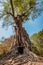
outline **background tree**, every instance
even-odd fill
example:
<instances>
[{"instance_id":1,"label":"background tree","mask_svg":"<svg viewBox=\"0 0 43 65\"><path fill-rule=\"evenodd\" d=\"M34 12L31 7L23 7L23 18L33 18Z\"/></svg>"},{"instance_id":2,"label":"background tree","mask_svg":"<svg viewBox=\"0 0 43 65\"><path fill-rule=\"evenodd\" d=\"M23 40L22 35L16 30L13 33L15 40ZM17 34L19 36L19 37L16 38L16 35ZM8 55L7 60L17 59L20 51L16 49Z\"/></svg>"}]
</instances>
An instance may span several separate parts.
<instances>
[{"instance_id":1,"label":"background tree","mask_svg":"<svg viewBox=\"0 0 43 65\"><path fill-rule=\"evenodd\" d=\"M25 29L22 27L23 22L25 22L25 21L27 22L26 20L28 20L30 16L30 14L32 16L32 19L35 19L37 16L40 15L41 12L43 11L43 6L42 6L43 5L43 2L42 1L38 1L38 0L7 0L5 1L3 0L4 1L0 0L0 6L3 6L3 8L1 8L1 10L0 10L0 18L3 18L3 20L4 22L3 22L3 26L7 25L6 26L13 25L14 27L15 27L15 32L16 32L16 42L20 46L24 45L24 43L28 44L27 46L29 47L29 49L31 49L31 43L30 40L27 41L26 39L27 37L25 39L25 33L26 32ZM14 26L14 23L16 26ZM27 33L26 34L27 35ZM26 42L25 41L26 40ZM28 42L28 43L27 42ZM29 43L29 44L28 44Z\"/></svg>"}]
</instances>

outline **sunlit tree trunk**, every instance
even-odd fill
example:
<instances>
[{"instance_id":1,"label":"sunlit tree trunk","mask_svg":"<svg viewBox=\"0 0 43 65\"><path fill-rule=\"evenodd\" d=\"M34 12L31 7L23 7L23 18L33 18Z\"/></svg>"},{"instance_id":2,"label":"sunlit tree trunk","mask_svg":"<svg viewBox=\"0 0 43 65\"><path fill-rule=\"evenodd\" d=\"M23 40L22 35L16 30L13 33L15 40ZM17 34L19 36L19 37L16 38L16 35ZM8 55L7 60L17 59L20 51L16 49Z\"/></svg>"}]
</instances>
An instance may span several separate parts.
<instances>
[{"instance_id":1,"label":"sunlit tree trunk","mask_svg":"<svg viewBox=\"0 0 43 65\"><path fill-rule=\"evenodd\" d=\"M22 17L18 17L15 21L16 23L15 33L16 33L16 43L17 43L18 47L24 47L27 46L29 50L31 50L31 42L30 42L30 39L26 40L26 34L28 33L26 32L26 34L25 34L25 31L24 28L22 27ZM27 35L27 36L29 36ZM25 36L24 35L25 35ZM25 42L26 41L26 42Z\"/></svg>"},{"instance_id":2,"label":"sunlit tree trunk","mask_svg":"<svg viewBox=\"0 0 43 65\"><path fill-rule=\"evenodd\" d=\"M16 29L15 27L16 32L16 36L18 44L20 47L22 44L22 17L17 16L19 17L15 20L16 24Z\"/></svg>"}]
</instances>

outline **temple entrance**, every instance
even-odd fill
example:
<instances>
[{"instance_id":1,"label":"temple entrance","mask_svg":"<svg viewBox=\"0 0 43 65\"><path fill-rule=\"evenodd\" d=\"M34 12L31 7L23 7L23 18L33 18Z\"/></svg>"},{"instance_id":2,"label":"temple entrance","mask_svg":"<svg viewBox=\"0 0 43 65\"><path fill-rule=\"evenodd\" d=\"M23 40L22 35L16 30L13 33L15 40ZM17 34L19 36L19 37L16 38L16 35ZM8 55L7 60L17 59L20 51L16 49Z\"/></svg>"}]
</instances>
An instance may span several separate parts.
<instances>
[{"instance_id":1,"label":"temple entrance","mask_svg":"<svg viewBox=\"0 0 43 65\"><path fill-rule=\"evenodd\" d=\"M24 47L22 46L18 46L18 52L19 54L23 54L24 52Z\"/></svg>"}]
</instances>

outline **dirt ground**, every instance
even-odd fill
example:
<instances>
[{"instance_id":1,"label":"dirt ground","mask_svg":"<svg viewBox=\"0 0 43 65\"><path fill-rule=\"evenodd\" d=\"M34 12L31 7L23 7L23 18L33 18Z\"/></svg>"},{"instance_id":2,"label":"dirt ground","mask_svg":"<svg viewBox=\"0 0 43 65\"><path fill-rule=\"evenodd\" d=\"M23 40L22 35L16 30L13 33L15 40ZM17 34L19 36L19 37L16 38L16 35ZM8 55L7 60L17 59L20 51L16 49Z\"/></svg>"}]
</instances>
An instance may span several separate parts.
<instances>
[{"instance_id":1,"label":"dirt ground","mask_svg":"<svg viewBox=\"0 0 43 65\"><path fill-rule=\"evenodd\" d=\"M43 65L43 62L28 62L23 64L21 65Z\"/></svg>"}]
</instances>

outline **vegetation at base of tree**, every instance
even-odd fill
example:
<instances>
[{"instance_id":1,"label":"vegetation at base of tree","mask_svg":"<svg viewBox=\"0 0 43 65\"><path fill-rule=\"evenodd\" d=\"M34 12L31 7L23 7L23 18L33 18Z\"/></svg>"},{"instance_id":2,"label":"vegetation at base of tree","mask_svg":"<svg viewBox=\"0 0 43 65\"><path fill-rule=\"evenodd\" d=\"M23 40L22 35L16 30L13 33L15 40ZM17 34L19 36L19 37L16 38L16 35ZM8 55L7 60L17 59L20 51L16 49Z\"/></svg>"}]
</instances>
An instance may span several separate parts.
<instances>
[{"instance_id":1,"label":"vegetation at base of tree","mask_svg":"<svg viewBox=\"0 0 43 65\"><path fill-rule=\"evenodd\" d=\"M36 33L31 36L32 47L32 51L38 55L42 56L43 58L43 30L39 31L41 32Z\"/></svg>"}]
</instances>

